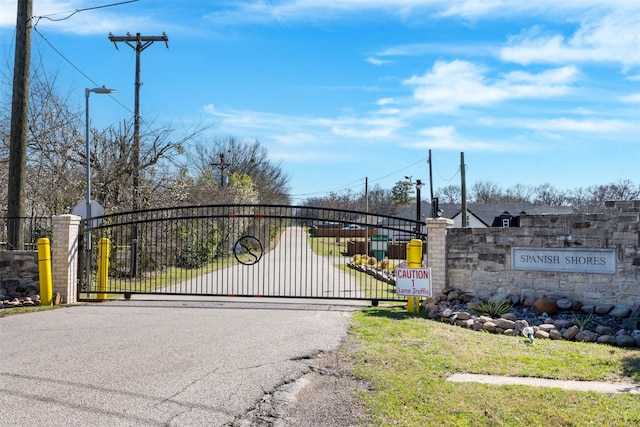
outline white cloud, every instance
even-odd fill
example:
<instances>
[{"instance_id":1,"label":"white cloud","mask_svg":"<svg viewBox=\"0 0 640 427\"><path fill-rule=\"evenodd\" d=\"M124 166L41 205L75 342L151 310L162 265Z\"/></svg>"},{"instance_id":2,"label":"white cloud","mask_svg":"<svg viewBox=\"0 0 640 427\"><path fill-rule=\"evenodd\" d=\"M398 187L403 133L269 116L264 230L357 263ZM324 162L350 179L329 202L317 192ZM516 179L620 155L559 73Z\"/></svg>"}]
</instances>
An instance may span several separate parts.
<instances>
[{"instance_id":1,"label":"white cloud","mask_svg":"<svg viewBox=\"0 0 640 427\"><path fill-rule=\"evenodd\" d=\"M536 74L524 72L512 72L493 79L486 77L488 70L481 66L465 61L455 60L450 62L440 61L436 62L431 71L421 76L414 76L404 81L405 85L414 87L414 98L428 107L441 111L453 111L463 106L478 105L487 105L510 99L520 99L527 98L531 99L552 97L566 94L570 89L569 84L575 80L578 71L573 67L565 67L546 71Z\"/></svg>"},{"instance_id":2,"label":"white cloud","mask_svg":"<svg viewBox=\"0 0 640 427\"><path fill-rule=\"evenodd\" d=\"M394 133L405 125L400 118L389 116L373 116L359 117L345 116L334 118L318 118L249 111L240 111L228 109L218 109L212 103L203 107L204 112L220 121L216 128L229 133L244 135L260 130L262 135L266 135L279 141L291 143L300 135L310 135L312 132L317 135L323 135L326 141L327 136L332 137L340 137L340 141L344 142L344 138L367 141L390 138ZM309 138L305 139L296 139L302 143L310 143ZM289 138L284 137L289 134Z\"/></svg>"},{"instance_id":3,"label":"white cloud","mask_svg":"<svg viewBox=\"0 0 640 427\"><path fill-rule=\"evenodd\" d=\"M365 59L365 61L373 65L379 66L382 65L389 63L391 61L386 60L382 60L378 58L373 57L369 57Z\"/></svg>"},{"instance_id":4,"label":"white cloud","mask_svg":"<svg viewBox=\"0 0 640 427\"><path fill-rule=\"evenodd\" d=\"M640 103L640 92L636 93L621 97L621 99L623 102L632 103Z\"/></svg>"},{"instance_id":5,"label":"white cloud","mask_svg":"<svg viewBox=\"0 0 640 427\"><path fill-rule=\"evenodd\" d=\"M640 8L633 13L622 11L609 14L597 20L584 20L570 38L560 34L545 33L538 27L531 28L510 39L507 45L501 51L500 56L502 60L514 62L521 64L544 63L553 63L558 64L580 62L608 62L619 63L625 67L636 66L640 65L640 34L638 30L640 26Z\"/></svg>"},{"instance_id":6,"label":"white cloud","mask_svg":"<svg viewBox=\"0 0 640 427\"><path fill-rule=\"evenodd\" d=\"M561 118L546 120L532 120L519 123L523 127L537 130L545 132L550 131L558 131L574 133L586 133L590 134L599 133L603 134L624 133L638 131L638 126L631 123L620 120L604 120L600 119L582 120L568 119L570 118Z\"/></svg>"},{"instance_id":7,"label":"white cloud","mask_svg":"<svg viewBox=\"0 0 640 427\"><path fill-rule=\"evenodd\" d=\"M440 126L438 127L433 127L420 130L418 134L423 138L416 142L405 144L406 147L421 149L464 150L469 151L491 151L495 152L516 151L527 151L525 146L503 141L485 141L467 138L457 133L456 129L452 126Z\"/></svg>"}]
</instances>

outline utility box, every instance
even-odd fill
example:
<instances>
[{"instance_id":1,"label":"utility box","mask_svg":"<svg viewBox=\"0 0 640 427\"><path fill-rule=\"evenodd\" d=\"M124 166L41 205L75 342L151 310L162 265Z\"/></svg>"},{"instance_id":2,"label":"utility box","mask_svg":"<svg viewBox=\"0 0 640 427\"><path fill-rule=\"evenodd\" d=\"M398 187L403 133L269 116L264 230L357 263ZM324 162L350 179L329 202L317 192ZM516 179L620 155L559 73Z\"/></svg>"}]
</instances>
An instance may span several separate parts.
<instances>
[{"instance_id":1,"label":"utility box","mask_svg":"<svg viewBox=\"0 0 640 427\"><path fill-rule=\"evenodd\" d=\"M371 251L374 257L379 261L383 260L388 248L388 235L371 235Z\"/></svg>"}]
</instances>

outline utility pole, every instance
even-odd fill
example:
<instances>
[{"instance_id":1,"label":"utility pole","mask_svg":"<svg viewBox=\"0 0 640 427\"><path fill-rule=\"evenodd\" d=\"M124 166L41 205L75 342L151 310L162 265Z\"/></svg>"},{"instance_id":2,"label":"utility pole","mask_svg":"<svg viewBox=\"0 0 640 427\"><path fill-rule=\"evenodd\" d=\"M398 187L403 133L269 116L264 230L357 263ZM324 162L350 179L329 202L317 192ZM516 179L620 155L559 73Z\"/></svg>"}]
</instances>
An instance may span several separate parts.
<instances>
[{"instance_id":1,"label":"utility pole","mask_svg":"<svg viewBox=\"0 0 640 427\"><path fill-rule=\"evenodd\" d=\"M416 220L419 224L422 220L421 215L421 189L424 184L423 184L421 179L417 179L416 182L416 195L417 199L416 206ZM415 231L420 232L421 230L421 225L419 225L417 230Z\"/></svg>"},{"instance_id":2,"label":"utility pole","mask_svg":"<svg viewBox=\"0 0 640 427\"><path fill-rule=\"evenodd\" d=\"M432 171L432 158L431 149L429 149L429 155L428 159L429 167L429 171L430 191L431 213L431 218L436 218L436 206L434 202L433 184Z\"/></svg>"},{"instance_id":3,"label":"utility pole","mask_svg":"<svg viewBox=\"0 0 640 427\"><path fill-rule=\"evenodd\" d=\"M156 41L164 41L168 49L168 37L164 32L162 36L142 36L139 32L134 36L128 33L126 36L115 36L110 33L109 40L114 43L117 50L118 48L117 42L124 42L136 51L135 87L134 110L134 138L132 150L133 190L132 211L138 211L140 163L140 123L139 100L139 93L141 84L140 79L140 56L141 52ZM137 253L138 235L137 224L132 225L131 264L131 277L137 276Z\"/></svg>"},{"instance_id":4,"label":"utility pole","mask_svg":"<svg viewBox=\"0 0 640 427\"><path fill-rule=\"evenodd\" d=\"M9 163L7 211L8 221L8 248L19 250L24 249L24 231L25 201L27 132L30 77L31 32L32 18L32 0L17 1L16 41L13 83L11 124L10 135L10 152Z\"/></svg>"},{"instance_id":5,"label":"utility pole","mask_svg":"<svg viewBox=\"0 0 640 427\"><path fill-rule=\"evenodd\" d=\"M461 218L462 222L461 227L466 229L468 226L468 220L466 194L466 180L464 156L464 152L461 152L461 162L460 166L461 174L461 195L462 201Z\"/></svg>"},{"instance_id":6,"label":"utility pole","mask_svg":"<svg viewBox=\"0 0 640 427\"><path fill-rule=\"evenodd\" d=\"M218 168L220 172L220 188L224 187L224 176L225 178L224 172L227 167L232 166L232 164L227 162L225 162L225 156L223 152L219 153L220 161L217 163L212 163L212 166L214 166Z\"/></svg>"},{"instance_id":7,"label":"utility pole","mask_svg":"<svg viewBox=\"0 0 640 427\"><path fill-rule=\"evenodd\" d=\"M164 41L168 49L168 37L164 32L162 36L142 36L139 32L134 36L128 33L126 36L115 36L110 33L109 40L114 43L117 50L118 48L117 42L124 42L136 51L135 87L134 112L134 137L132 153L133 171L133 192L132 211L138 210L139 188L140 146L140 124L139 95L141 83L140 78L140 56L141 52L156 41Z\"/></svg>"}]
</instances>

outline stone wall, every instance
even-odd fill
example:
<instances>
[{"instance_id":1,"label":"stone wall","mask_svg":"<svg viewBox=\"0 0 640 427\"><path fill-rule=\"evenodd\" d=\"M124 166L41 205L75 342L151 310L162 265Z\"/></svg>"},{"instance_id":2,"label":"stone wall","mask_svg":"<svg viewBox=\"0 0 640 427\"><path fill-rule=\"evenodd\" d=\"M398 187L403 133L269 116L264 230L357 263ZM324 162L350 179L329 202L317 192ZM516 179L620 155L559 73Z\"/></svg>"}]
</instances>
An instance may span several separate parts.
<instances>
[{"instance_id":1,"label":"stone wall","mask_svg":"<svg viewBox=\"0 0 640 427\"><path fill-rule=\"evenodd\" d=\"M488 296L496 292L535 296L552 296L576 299L585 303L622 305L632 307L640 306L640 201L607 202L601 213L593 214L549 215L526 215L521 218L521 228L447 229L447 286L479 296ZM617 275L560 272L520 271L511 270L511 247L538 248L615 248L617 255Z\"/></svg>"},{"instance_id":2,"label":"stone wall","mask_svg":"<svg viewBox=\"0 0 640 427\"><path fill-rule=\"evenodd\" d=\"M52 217L53 231L53 236L51 240L52 290L54 295L58 294L64 303L77 303L78 240L81 217L73 215L61 215ZM0 306L14 306L9 301L16 298L22 301L27 298L39 301L40 286L39 279L38 251L0 251Z\"/></svg>"},{"instance_id":3,"label":"stone wall","mask_svg":"<svg viewBox=\"0 0 640 427\"><path fill-rule=\"evenodd\" d=\"M0 307L4 300L17 297L33 297L39 293L39 279L38 258L37 251L0 251Z\"/></svg>"}]
</instances>

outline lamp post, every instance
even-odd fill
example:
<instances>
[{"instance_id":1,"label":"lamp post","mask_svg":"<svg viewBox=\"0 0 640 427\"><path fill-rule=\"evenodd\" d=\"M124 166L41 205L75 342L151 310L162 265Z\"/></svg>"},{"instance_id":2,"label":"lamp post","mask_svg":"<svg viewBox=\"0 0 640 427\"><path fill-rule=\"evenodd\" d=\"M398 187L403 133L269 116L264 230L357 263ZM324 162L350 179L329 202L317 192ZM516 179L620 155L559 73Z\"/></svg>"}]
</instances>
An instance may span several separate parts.
<instances>
[{"instance_id":1,"label":"lamp post","mask_svg":"<svg viewBox=\"0 0 640 427\"><path fill-rule=\"evenodd\" d=\"M103 94L109 94L114 92L116 90L103 87L91 88L85 88L85 97L86 101L85 110L85 145L86 167L86 192L85 196L86 200L86 218L89 219L92 217L91 210L91 186L90 175L91 171L90 160L90 149L89 130L90 126L89 121L89 101L90 93ZM89 231L86 240L87 262L87 290L90 285L91 273L88 261L89 261L92 247L91 234Z\"/></svg>"}]
</instances>

